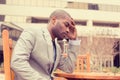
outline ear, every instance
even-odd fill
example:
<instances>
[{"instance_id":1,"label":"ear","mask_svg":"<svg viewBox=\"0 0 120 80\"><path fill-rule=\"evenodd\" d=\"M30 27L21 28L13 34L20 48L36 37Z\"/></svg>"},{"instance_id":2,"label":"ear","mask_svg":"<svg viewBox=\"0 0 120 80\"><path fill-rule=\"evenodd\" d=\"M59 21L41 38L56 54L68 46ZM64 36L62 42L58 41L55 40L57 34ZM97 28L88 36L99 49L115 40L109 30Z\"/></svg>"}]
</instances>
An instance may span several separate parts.
<instances>
[{"instance_id":1,"label":"ear","mask_svg":"<svg viewBox=\"0 0 120 80\"><path fill-rule=\"evenodd\" d=\"M57 18L53 17L51 23L52 21L53 26L56 22L56 19Z\"/></svg>"}]
</instances>

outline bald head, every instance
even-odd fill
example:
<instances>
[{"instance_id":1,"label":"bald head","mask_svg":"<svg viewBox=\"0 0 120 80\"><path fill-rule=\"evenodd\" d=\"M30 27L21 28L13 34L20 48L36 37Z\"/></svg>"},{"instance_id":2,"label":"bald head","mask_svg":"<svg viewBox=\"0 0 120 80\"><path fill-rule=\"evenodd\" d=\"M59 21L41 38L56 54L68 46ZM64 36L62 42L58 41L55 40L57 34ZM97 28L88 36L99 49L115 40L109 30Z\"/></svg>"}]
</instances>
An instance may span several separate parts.
<instances>
[{"instance_id":1,"label":"bald head","mask_svg":"<svg viewBox=\"0 0 120 80\"><path fill-rule=\"evenodd\" d=\"M59 40L63 40L64 38L67 39L75 39L76 37L76 30L74 21L71 17L66 11L62 10L55 10L50 16L49 18L48 29L50 33L53 40L56 38Z\"/></svg>"},{"instance_id":2,"label":"bald head","mask_svg":"<svg viewBox=\"0 0 120 80\"><path fill-rule=\"evenodd\" d=\"M61 19L60 18L64 19L66 17L70 17L71 19L71 17L66 11L62 10L56 10L52 13L51 14L49 18L50 19L54 18L53 17L57 19Z\"/></svg>"}]
</instances>

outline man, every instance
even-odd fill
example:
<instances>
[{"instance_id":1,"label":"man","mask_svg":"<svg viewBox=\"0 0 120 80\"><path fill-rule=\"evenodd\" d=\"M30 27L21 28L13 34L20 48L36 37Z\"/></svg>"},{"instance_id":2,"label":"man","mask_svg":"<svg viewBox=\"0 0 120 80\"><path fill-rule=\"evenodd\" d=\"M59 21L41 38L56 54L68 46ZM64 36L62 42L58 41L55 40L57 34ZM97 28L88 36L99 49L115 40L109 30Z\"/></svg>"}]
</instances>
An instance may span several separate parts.
<instances>
[{"instance_id":1,"label":"man","mask_svg":"<svg viewBox=\"0 0 120 80\"><path fill-rule=\"evenodd\" d=\"M35 27L29 28L23 31L18 41L17 42L13 52L11 63L11 67L15 73L16 74L15 78L16 76L15 80L52 80L52 73L57 69L64 70L62 71L69 72L73 72L75 65L77 53L75 53L79 48L80 43L79 40L76 40L77 36L77 34L74 21L73 20L69 14L63 10L55 10L50 16L48 26L46 27ZM62 52L57 40L61 40L63 39L69 39L69 50L68 55L67 57L63 57L61 52Z\"/></svg>"}]
</instances>

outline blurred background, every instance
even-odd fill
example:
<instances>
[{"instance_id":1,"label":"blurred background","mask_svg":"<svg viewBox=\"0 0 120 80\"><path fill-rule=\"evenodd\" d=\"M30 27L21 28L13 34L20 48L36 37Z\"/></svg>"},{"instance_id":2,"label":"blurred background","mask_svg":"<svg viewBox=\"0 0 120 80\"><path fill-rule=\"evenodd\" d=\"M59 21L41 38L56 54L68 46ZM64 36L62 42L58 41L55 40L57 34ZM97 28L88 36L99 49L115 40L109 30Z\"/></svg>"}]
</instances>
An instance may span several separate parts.
<instances>
[{"instance_id":1,"label":"blurred background","mask_svg":"<svg viewBox=\"0 0 120 80\"><path fill-rule=\"evenodd\" d=\"M113 65L117 67L119 67L120 65L120 45L119 47L120 41L120 1L118 0L0 0L0 24L2 24L4 22L9 22L13 24L11 25L24 29L25 27L34 26L32 27L39 26L46 26L48 22L48 20L50 13L56 9L63 9L67 11L72 16L75 21L77 27L78 35L79 39L81 39L80 54L90 53L92 55L98 55L99 57L98 59L102 57L104 55L109 55L113 57ZM0 64L2 68L3 66L2 67L3 60L3 54L2 45L1 34L0 37ZM16 35L21 33L13 33L11 30L11 35L15 37L18 37L18 35ZM14 29L13 27L8 24L7 26L8 26Z\"/></svg>"}]
</instances>

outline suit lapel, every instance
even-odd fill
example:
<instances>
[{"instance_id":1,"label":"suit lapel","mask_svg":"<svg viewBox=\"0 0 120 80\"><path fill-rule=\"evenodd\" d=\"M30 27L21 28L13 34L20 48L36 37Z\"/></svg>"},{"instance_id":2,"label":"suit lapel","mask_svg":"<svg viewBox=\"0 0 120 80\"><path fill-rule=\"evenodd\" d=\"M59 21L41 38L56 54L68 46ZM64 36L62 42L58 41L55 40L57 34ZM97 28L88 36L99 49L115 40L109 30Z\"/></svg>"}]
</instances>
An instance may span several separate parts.
<instances>
[{"instance_id":1,"label":"suit lapel","mask_svg":"<svg viewBox=\"0 0 120 80\"><path fill-rule=\"evenodd\" d=\"M51 63L52 63L54 58L53 59L54 54L53 49L52 39L50 34L47 28L43 28L42 31L43 29L43 35L47 43L47 53L46 53L48 56L50 64L50 71L53 66Z\"/></svg>"},{"instance_id":2,"label":"suit lapel","mask_svg":"<svg viewBox=\"0 0 120 80\"><path fill-rule=\"evenodd\" d=\"M50 62L54 61L53 55L54 56L53 46L52 39L47 29L48 28L44 28L42 29L43 31L43 35L47 43L48 48L47 46L48 53L47 53L50 63L52 63ZM53 66L54 67L53 70L53 72L56 68L59 62L60 56L60 50L59 52L60 47L57 41L57 37L55 40L56 48L56 59L54 65L54 66L52 65L54 64L50 64L50 71L52 68Z\"/></svg>"},{"instance_id":3,"label":"suit lapel","mask_svg":"<svg viewBox=\"0 0 120 80\"><path fill-rule=\"evenodd\" d=\"M60 52L59 51L60 47L58 43L57 42L57 38L55 39L56 49L56 58L53 71L55 70L59 62L60 56Z\"/></svg>"}]
</instances>

